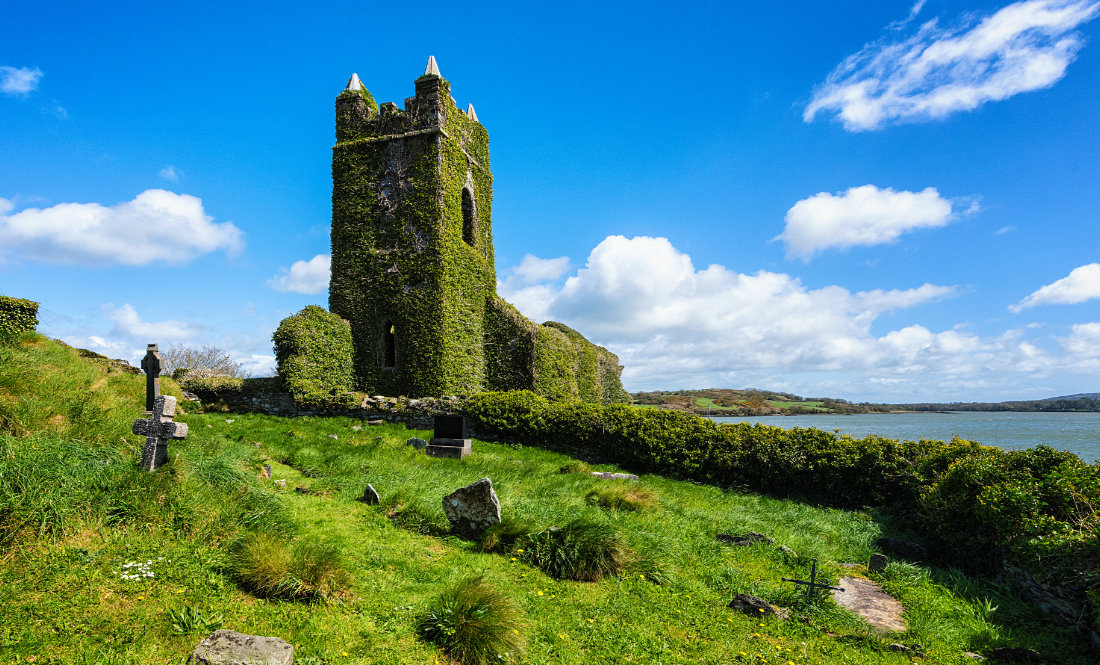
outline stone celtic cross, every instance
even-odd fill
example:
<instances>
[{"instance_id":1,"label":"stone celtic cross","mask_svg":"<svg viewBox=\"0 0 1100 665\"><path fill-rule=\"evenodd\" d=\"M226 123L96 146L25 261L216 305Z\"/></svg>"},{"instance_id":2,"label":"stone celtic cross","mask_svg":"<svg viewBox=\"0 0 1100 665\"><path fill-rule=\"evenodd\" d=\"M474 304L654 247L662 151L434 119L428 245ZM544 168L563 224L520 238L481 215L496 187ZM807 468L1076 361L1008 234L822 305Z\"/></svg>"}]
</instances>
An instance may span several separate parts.
<instances>
[{"instance_id":1,"label":"stone celtic cross","mask_svg":"<svg viewBox=\"0 0 1100 665\"><path fill-rule=\"evenodd\" d=\"M141 369L145 371L147 377L146 394L146 412L152 412L154 407L154 401L159 394L159 375L161 371L161 361L158 348L156 344L149 344L147 347L147 353L143 358L141 364Z\"/></svg>"},{"instance_id":2,"label":"stone celtic cross","mask_svg":"<svg viewBox=\"0 0 1100 665\"><path fill-rule=\"evenodd\" d=\"M151 416L147 419L136 419L131 430L136 435L142 435L146 437L142 458L141 468L148 471L153 471L167 460L167 439L184 439L188 432L188 424L172 422L176 409L176 398L171 396L157 396L154 402Z\"/></svg>"}]
</instances>

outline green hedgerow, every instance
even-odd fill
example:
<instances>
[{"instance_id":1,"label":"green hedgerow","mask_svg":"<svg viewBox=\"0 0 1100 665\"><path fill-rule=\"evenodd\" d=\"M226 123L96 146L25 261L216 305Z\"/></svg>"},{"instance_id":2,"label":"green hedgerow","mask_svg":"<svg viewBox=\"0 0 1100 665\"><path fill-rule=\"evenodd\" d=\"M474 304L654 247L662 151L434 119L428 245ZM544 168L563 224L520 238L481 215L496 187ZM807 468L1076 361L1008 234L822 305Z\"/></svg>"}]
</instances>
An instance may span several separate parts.
<instances>
[{"instance_id":1,"label":"green hedgerow","mask_svg":"<svg viewBox=\"0 0 1100 665\"><path fill-rule=\"evenodd\" d=\"M348 584L348 575L342 564L338 548L330 544L308 541L299 541L290 547L282 539L270 534L252 534L236 542L232 547L229 567L232 575L244 589L260 597L312 602L325 600Z\"/></svg>"},{"instance_id":2,"label":"green hedgerow","mask_svg":"<svg viewBox=\"0 0 1100 665\"><path fill-rule=\"evenodd\" d=\"M460 581L457 585L444 591L417 622L417 631L424 639L437 645L450 657L465 665L480 665L505 661L516 661L521 657L524 649L522 613L510 599L487 582L483 576L473 576Z\"/></svg>"},{"instance_id":3,"label":"green hedgerow","mask_svg":"<svg viewBox=\"0 0 1100 665\"><path fill-rule=\"evenodd\" d=\"M524 559L553 577L578 581L597 581L605 576L616 575L630 563L631 554L622 537L611 525L580 518L562 527L550 527L529 537L523 552Z\"/></svg>"}]
</instances>

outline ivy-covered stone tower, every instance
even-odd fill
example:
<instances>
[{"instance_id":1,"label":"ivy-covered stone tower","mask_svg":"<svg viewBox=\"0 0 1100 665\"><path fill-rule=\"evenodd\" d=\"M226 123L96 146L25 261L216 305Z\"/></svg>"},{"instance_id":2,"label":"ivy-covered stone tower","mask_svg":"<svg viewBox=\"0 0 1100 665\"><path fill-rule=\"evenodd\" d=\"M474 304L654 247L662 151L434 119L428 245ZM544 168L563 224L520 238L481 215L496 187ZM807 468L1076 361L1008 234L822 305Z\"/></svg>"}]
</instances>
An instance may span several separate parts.
<instances>
[{"instance_id":1,"label":"ivy-covered stone tower","mask_svg":"<svg viewBox=\"0 0 1100 665\"><path fill-rule=\"evenodd\" d=\"M569 331L586 345L607 355L602 365L613 367L615 400L604 399L603 381L594 376L601 395L581 395L574 375L572 386L550 389L559 368L545 369L541 389L537 371L541 330L497 296L491 220L492 178L489 166L488 133L478 120L472 104L463 113L450 95L450 87L431 56L424 74L415 81L415 96L406 99L402 110L390 101L379 106L354 73L336 102L336 143L333 149L332 236L330 310L351 323L358 388L382 394L416 396L468 394L490 389L532 389L551 397L620 402L623 395L616 356ZM579 344L573 336L553 329L571 350ZM563 358L564 365L576 365L577 358Z\"/></svg>"}]
</instances>

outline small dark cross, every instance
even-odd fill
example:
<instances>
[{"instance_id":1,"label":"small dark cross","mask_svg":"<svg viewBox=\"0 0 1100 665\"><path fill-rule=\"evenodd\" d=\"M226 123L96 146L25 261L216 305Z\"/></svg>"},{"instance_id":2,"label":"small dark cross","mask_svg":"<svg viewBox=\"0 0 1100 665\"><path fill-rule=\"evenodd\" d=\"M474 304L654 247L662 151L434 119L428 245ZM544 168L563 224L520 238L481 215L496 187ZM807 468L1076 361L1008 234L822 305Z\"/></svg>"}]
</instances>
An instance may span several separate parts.
<instances>
[{"instance_id":1,"label":"small dark cross","mask_svg":"<svg viewBox=\"0 0 1100 665\"><path fill-rule=\"evenodd\" d=\"M158 396L154 402L152 413L148 419L136 419L132 427L132 434L146 436L141 465L144 470L153 471L167 460L166 448L168 439L184 439L188 433L188 424L172 422L176 409L176 398L172 396Z\"/></svg>"},{"instance_id":2,"label":"small dark cross","mask_svg":"<svg viewBox=\"0 0 1100 665\"><path fill-rule=\"evenodd\" d=\"M790 582L807 586L807 592L808 598L812 599L816 589L827 589L845 591L843 588L830 586L816 582L817 566L817 560L815 557L812 561L811 575L809 581L798 580L785 578L780 578L784 581Z\"/></svg>"},{"instance_id":3,"label":"small dark cross","mask_svg":"<svg viewBox=\"0 0 1100 665\"><path fill-rule=\"evenodd\" d=\"M159 375L161 371L161 361L158 348L156 344L149 344L147 347L147 352L141 363L141 369L144 370L147 376L146 397L146 412L152 412L154 407L154 402L159 393Z\"/></svg>"}]
</instances>

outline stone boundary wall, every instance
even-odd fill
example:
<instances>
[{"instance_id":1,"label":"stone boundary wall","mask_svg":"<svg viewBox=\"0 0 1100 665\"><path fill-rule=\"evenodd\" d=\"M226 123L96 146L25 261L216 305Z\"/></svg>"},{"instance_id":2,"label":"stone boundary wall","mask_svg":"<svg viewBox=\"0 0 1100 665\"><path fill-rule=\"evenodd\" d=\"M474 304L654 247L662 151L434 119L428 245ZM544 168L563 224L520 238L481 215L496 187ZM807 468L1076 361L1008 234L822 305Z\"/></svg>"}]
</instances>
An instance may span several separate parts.
<instances>
[{"instance_id":1,"label":"stone boundary wall","mask_svg":"<svg viewBox=\"0 0 1100 665\"><path fill-rule=\"evenodd\" d=\"M320 417L345 417L363 420L383 420L390 423L403 424L412 429L433 430L435 415L460 414L465 401L457 397L413 399L401 397L367 396L358 407L342 408L327 408L298 405L291 394L266 392L246 393L227 391L209 392L197 390L193 394L207 409L241 413L257 413L285 417L315 416Z\"/></svg>"}]
</instances>

